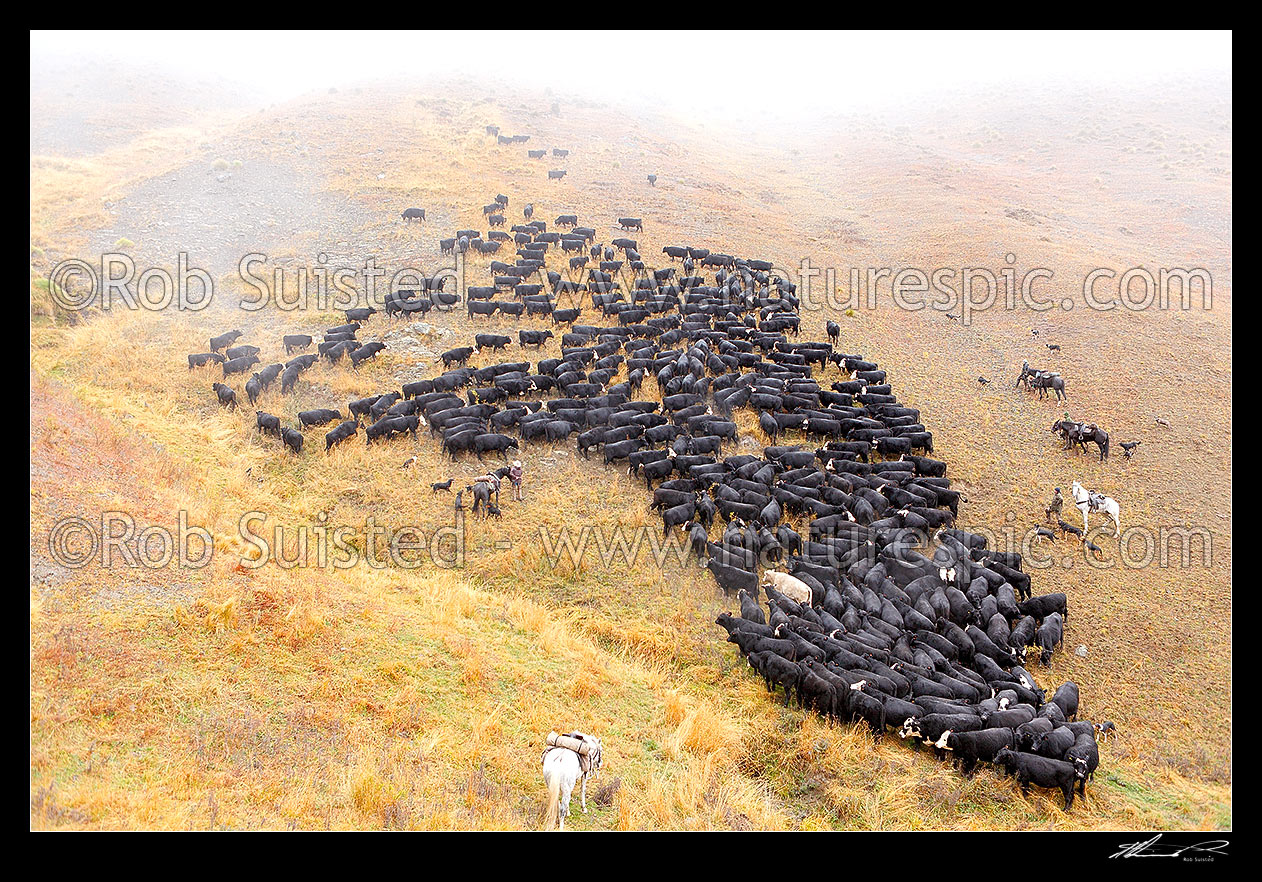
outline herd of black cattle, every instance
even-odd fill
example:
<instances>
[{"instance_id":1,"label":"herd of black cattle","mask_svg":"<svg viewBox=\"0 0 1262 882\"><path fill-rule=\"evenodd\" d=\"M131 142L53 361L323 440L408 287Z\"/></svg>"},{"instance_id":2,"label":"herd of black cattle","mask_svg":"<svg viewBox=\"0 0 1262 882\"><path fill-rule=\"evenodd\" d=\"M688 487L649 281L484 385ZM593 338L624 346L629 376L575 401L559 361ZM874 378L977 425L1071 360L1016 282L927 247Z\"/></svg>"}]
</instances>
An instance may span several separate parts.
<instances>
[{"instance_id":1,"label":"herd of black cattle","mask_svg":"<svg viewBox=\"0 0 1262 882\"><path fill-rule=\"evenodd\" d=\"M1021 784L1061 789L1067 810L1098 764L1097 727L1077 719L1078 689L1068 681L1049 698L1023 666L1028 648L1036 647L1045 666L1061 641L1068 603L1064 594L1034 596L1019 554L991 551L982 537L953 528L964 495L952 488L917 409L900 404L878 364L839 349L840 327L827 322L828 342L802 341L795 286L774 275L771 264L688 246L665 246L670 267L647 269L634 240L621 238L604 247L572 214L558 217L552 234L527 204L524 223L511 228L517 261L490 263L491 285L468 287L464 298L471 323L494 313L544 317L562 334L560 357L467 366L475 351L502 351L513 342L507 335L476 334L474 344L442 353L440 374L333 408L302 410L295 429L260 411L256 426L300 454L306 429L338 422L325 436L325 451L365 430L367 444L426 427L453 460L575 438L581 456L599 450L605 465L625 463L629 476L643 477L667 534L676 527L725 592L740 599L740 612L717 620L767 685L830 717L867 722L879 738L888 727L953 755L966 772L986 760L1015 775ZM243 388L252 405L275 381L286 394L319 358L358 366L386 347L356 336L377 310L370 306L347 310L347 323L327 330L316 351L254 372ZM210 352L188 356L189 368L220 363L225 381L213 385L220 405L236 408L237 393L226 381L259 363L259 348L235 345L239 330L211 339ZM438 279L387 296L383 311L390 317L453 307L461 300ZM751 408L772 444L759 455L724 451L738 442L736 409ZM470 229L442 242L442 249L493 253L508 239L493 228L485 240ZM543 347L553 329L519 329L519 347ZM292 335L282 339L287 355L312 346L312 336ZM482 212L500 225L509 200L501 195ZM567 256L564 273L548 270L546 257L555 248ZM602 324L579 324L587 302ZM645 381L655 384L659 400L638 396ZM619 218L622 229L643 229L639 218ZM717 542L710 537L719 516L726 523ZM807 524L802 536L790 524Z\"/></svg>"}]
</instances>

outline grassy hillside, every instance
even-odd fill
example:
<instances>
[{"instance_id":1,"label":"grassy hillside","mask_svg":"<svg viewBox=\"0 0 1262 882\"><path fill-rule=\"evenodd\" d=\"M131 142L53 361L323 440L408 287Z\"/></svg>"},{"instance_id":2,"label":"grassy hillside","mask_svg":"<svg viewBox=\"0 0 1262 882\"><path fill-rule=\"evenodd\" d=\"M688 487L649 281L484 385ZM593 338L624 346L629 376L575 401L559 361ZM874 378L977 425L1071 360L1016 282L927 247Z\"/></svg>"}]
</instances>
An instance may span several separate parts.
<instances>
[{"instance_id":1,"label":"grassy hillside","mask_svg":"<svg viewBox=\"0 0 1262 882\"><path fill-rule=\"evenodd\" d=\"M773 131L714 125L454 82L410 91L384 88L317 96L257 114L228 114L192 128L157 128L91 156L32 155L31 554L31 822L35 827L534 827L542 821L541 740L549 729L582 728L603 737L608 759L580 828L1217 828L1231 825L1230 91L1193 83L1148 99L1085 94L1016 108L997 95L971 99L963 116L929 109ZM843 268L835 283L847 288L849 266L1005 266L1054 268L1057 298L1095 267L1206 265L1216 273L1212 311L987 311L965 327L936 312L897 310L884 289L872 305L804 311L804 331L818 339L826 317L843 321L842 345L886 366L901 400L920 408L954 480L969 494L962 525L1020 532L1041 519L1046 496L1077 478L1122 500L1124 525L1207 525L1215 537L1209 566L1094 569L1067 545L1034 586L1071 595L1066 641L1043 685L1074 679L1082 686L1084 714L1117 722L1125 738L1104 748L1097 783L1069 815L986 771L967 780L921 752L786 708L769 698L712 621L728 604L705 571L592 546L577 560L550 554L562 529L661 533L642 486L563 445L525 449L528 497L491 524L467 522L462 566L250 567L238 520L255 510L286 529L291 557L299 526L348 525L362 550L369 522L431 535L454 522L450 498L430 495L429 481L477 475L477 461L450 465L429 438L324 452L315 431L301 459L256 436L252 413L220 411L209 389L219 371L187 371L184 359L214 333L239 327L269 362L283 359L279 337L339 324L340 312L235 309L237 260L249 250L268 254L268 270L316 263L439 266L437 238L481 223L479 206L507 193L512 218L531 200L544 220L575 211L608 242L618 215L643 216L645 257L681 241L775 261ZM38 281L59 258L120 247L141 265L170 265L182 249L221 284L215 304L200 313L111 311L75 324L42 303ZM394 335L375 364L312 367L291 397L271 390L258 406L283 418L431 374L433 355L486 331L514 333L512 320L469 321L458 311L402 332L378 315L360 336ZM60 567L47 552L52 525L74 515L99 524L102 511L127 512L143 526L203 525L215 539L214 562L204 568ZM1065 373L1072 414L1144 443L1134 460L1101 463L1060 451L1047 429L1065 408L1010 388L1023 357ZM529 145L496 147L484 125L532 135ZM409 204L427 207L426 225L401 225L397 213ZM570 148L568 160L528 160L526 148ZM742 432L764 443L747 413ZM1113 563L1122 549L1097 538Z\"/></svg>"}]
</instances>

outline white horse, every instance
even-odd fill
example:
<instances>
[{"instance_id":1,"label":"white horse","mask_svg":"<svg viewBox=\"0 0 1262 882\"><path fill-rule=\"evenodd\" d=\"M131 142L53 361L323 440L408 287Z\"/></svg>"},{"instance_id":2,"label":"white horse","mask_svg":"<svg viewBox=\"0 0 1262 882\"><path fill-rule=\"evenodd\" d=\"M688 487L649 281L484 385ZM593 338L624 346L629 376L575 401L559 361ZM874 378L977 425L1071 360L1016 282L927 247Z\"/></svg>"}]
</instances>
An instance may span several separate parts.
<instances>
[{"instance_id":1,"label":"white horse","mask_svg":"<svg viewBox=\"0 0 1262 882\"><path fill-rule=\"evenodd\" d=\"M1115 527L1115 536L1120 536L1120 507L1117 501L1110 497L1099 494L1089 492L1076 480L1072 484L1071 491L1076 505L1084 519L1084 534L1088 529L1088 511L1103 512L1112 519Z\"/></svg>"},{"instance_id":2,"label":"white horse","mask_svg":"<svg viewBox=\"0 0 1262 882\"><path fill-rule=\"evenodd\" d=\"M596 776L603 764L600 739L578 732L571 732L568 736L584 741L589 747L586 772L579 752L561 747L554 747L547 750L543 758L543 773L549 794L545 828L551 830L559 824L559 829L564 830L564 820L568 815L573 786L581 781L581 800L582 810L586 815L586 786L588 778Z\"/></svg>"}]
</instances>

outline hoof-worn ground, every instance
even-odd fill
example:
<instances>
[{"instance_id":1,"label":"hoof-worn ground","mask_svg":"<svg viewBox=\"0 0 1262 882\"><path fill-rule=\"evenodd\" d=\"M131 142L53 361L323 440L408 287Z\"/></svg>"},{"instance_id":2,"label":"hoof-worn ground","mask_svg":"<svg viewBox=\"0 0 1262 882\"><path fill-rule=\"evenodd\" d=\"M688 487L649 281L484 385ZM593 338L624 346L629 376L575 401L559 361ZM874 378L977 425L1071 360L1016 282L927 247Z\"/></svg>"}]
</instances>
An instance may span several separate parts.
<instances>
[{"instance_id":1,"label":"hoof-worn ground","mask_svg":"<svg viewBox=\"0 0 1262 882\"><path fill-rule=\"evenodd\" d=\"M1184 82L1148 93L961 97L961 104L785 127L719 126L547 96L453 84L323 94L261 111L211 103L197 115L161 109L180 88L110 91L39 102L32 79L31 583L31 825L63 828L523 828L542 822L541 741L549 729L581 728L603 737L607 763L573 829L712 828L741 829L1222 828L1231 826L1231 86ZM1052 565L1034 574L1036 592L1069 593L1067 636L1042 684L1080 683L1085 717L1114 720L1123 737L1102 747L1102 767L1086 797L1065 814L1052 793L1022 794L990 770L967 778L919 750L824 721L771 699L712 622L729 605L706 572L654 560L646 537L637 557L591 540L584 555L553 560L558 537L660 534L642 486L563 445L525 448L526 496L495 522L463 521L459 565L383 558L348 568L315 564L315 527L349 525L349 546L362 552L372 523L432 535L455 522L450 497L431 494L428 483L454 476L459 487L486 466L442 459L430 438L323 451L321 429L297 458L253 430L253 408L221 411L209 389L219 370L188 371L184 357L232 327L277 362L283 333L314 333L344 320L333 308L239 310L236 264L249 251L266 254L264 275L318 264L440 267L437 239L482 224L480 206L506 193L511 223L529 201L544 221L572 211L608 242L622 214L644 218L641 251L653 262L664 244L685 243L767 260L796 273L804 257L836 274L814 280L803 336L820 340L827 318L842 322L841 347L885 366L901 400L920 409L954 481L968 494L960 525L1020 536L1040 521L1052 488L1079 480L1120 500L1127 546L1099 531L1099 561L1062 539L1044 548ZM360 335L391 347L361 370L317 364L285 398L274 388L258 405L292 425L297 410L331 405L434 373L433 357L484 330L516 334L513 320L468 320L460 310L410 325L375 316ZM181 250L218 282L215 302L203 311L90 310L76 319L55 309L44 279L60 259L125 251L140 266L173 266ZM1050 269L1050 311L994 307L958 323L939 310L898 308L886 280L851 305L852 268ZM205 527L214 548L208 566L62 565L49 548L74 517L99 530L104 513L144 528ZM1086 309L1081 280L1095 268L1206 267L1213 275L1212 308ZM245 512L263 512L293 560L299 527L309 530L308 566L255 566L237 525ZM1162 528L1203 528L1212 539L1211 558L1131 565ZM1048 427L1065 412L1108 428L1115 440L1109 461L1060 450ZM1062 372L1071 398L1061 405L1012 388L1022 360ZM135 129L105 137L113 93ZM532 136L527 145L497 147L485 125ZM426 223L402 225L400 210L426 207ZM1133 460L1122 458L1121 440L1143 440ZM757 445L764 441L747 413L741 426ZM485 258L469 263L473 284L485 277Z\"/></svg>"}]
</instances>

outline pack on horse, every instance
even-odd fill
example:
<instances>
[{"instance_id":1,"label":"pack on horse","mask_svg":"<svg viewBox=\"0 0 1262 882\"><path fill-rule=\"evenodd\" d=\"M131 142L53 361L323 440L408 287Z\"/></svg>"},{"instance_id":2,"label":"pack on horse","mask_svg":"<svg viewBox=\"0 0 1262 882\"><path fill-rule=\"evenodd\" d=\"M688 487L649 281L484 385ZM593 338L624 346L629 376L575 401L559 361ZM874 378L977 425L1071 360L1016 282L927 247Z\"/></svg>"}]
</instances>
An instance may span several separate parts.
<instances>
[{"instance_id":1,"label":"pack on horse","mask_svg":"<svg viewBox=\"0 0 1262 882\"><path fill-rule=\"evenodd\" d=\"M1098 447L1101 462L1108 458L1110 441L1108 433L1094 424L1088 423L1082 423L1067 419L1063 419L1052 424L1051 431L1061 436L1065 441L1065 449L1069 449L1077 445L1086 453L1086 442L1094 442Z\"/></svg>"},{"instance_id":2,"label":"pack on horse","mask_svg":"<svg viewBox=\"0 0 1262 882\"><path fill-rule=\"evenodd\" d=\"M1084 489L1079 482L1075 480L1072 485L1071 490L1074 500L1084 519L1084 534L1088 529L1088 512L1103 512L1113 520L1115 528L1115 536L1120 536L1120 507L1117 501L1108 496Z\"/></svg>"},{"instance_id":3,"label":"pack on horse","mask_svg":"<svg viewBox=\"0 0 1262 882\"><path fill-rule=\"evenodd\" d=\"M544 828L550 830L559 824L559 829L564 830L564 819L568 816L570 799L575 784L581 781L581 801L583 812L586 813L586 785L589 777L595 777L602 767L603 759L600 739L578 732L562 734L551 732L547 737L547 746L542 756L543 774L550 795Z\"/></svg>"}]
</instances>

